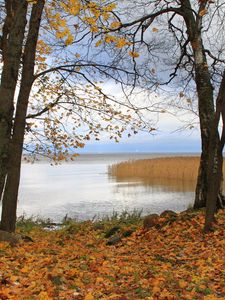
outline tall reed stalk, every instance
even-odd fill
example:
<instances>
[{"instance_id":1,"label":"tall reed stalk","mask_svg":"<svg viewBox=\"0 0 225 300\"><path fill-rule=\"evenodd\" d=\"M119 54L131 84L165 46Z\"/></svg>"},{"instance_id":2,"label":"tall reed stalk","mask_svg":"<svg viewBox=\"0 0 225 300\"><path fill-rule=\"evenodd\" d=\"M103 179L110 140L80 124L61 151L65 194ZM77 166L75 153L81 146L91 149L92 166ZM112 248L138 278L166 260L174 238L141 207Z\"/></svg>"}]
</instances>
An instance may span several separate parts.
<instances>
[{"instance_id":1,"label":"tall reed stalk","mask_svg":"<svg viewBox=\"0 0 225 300\"><path fill-rule=\"evenodd\" d=\"M199 157L187 157L179 156L177 157L169 157L149 159L137 160L132 160L115 164L110 166L108 170L109 176L119 181L127 181L131 180L140 181L146 185L157 186L162 186L165 190L180 191L194 191L198 173L199 161ZM223 171L225 175L225 167Z\"/></svg>"}]
</instances>

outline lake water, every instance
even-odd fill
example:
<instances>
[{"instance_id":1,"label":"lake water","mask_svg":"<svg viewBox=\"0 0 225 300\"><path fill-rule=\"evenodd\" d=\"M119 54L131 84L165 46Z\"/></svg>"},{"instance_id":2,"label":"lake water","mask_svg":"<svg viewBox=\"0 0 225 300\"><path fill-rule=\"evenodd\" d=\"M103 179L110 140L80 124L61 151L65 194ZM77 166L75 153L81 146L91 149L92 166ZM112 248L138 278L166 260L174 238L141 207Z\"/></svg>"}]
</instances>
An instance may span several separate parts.
<instances>
[{"instance_id":1,"label":"lake water","mask_svg":"<svg viewBox=\"0 0 225 300\"><path fill-rule=\"evenodd\" d=\"M82 220L110 215L114 212L130 211L137 210L143 210L143 214L154 213L159 213L167 209L178 211L184 210L193 203L194 193L181 188L177 191L171 190L159 185L145 185L138 181L129 181L117 182L115 178L110 178L107 171L109 165L118 162L134 159L139 159L156 157L169 155L149 154L100 154L94 155L86 154L79 156L73 163L66 163L56 166L52 166L47 162L39 162L32 164L23 163L20 189L19 193L18 216L23 214L27 217L34 216L38 216L42 218L49 218L55 222L59 222L66 216Z\"/></svg>"}]
</instances>

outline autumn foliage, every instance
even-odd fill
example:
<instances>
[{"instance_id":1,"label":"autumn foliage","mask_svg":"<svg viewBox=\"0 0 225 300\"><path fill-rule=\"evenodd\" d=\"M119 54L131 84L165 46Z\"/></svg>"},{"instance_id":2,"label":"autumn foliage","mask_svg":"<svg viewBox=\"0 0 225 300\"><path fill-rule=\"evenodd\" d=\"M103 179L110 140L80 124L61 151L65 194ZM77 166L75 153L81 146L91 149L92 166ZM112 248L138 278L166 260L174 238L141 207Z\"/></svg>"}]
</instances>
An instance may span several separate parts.
<instances>
[{"instance_id":1,"label":"autumn foliage","mask_svg":"<svg viewBox=\"0 0 225 300\"><path fill-rule=\"evenodd\" d=\"M204 220L203 213L189 212L181 213L174 219L160 218L158 226L152 227L148 231L144 231L141 224L132 225L124 223L119 233L122 237L121 242L113 246L108 246L105 232L110 224L102 223L98 224L90 222L71 225L57 231L48 232L37 227L28 232L35 242L22 242L15 247L11 247L8 243L1 243L0 254L0 299L37 299L41 300L60 299L88 300L107 299L119 300L156 299L225 299L225 259L224 255L225 233L224 228L225 222L224 211L221 211L217 217L218 222L214 231L206 235L201 232ZM130 237L124 237L123 232L131 227L136 229Z\"/></svg>"}]
</instances>

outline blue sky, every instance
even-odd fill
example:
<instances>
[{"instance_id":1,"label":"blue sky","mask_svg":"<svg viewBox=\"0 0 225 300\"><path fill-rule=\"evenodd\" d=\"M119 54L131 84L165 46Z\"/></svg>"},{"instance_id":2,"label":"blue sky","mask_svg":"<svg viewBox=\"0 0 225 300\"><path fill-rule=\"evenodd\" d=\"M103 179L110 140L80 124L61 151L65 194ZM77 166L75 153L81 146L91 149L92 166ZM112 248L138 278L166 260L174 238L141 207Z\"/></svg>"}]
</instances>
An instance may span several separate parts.
<instances>
[{"instance_id":1,"label":"blue sky","mask_svg":"<svg viewBox=\"0 0 225 300\"><path fill-rule=\"evenodd\" d=\"M131 152L154 153L166 153L170 152L177 153L189 153L194 152L192 153L200 152L200 141L189 137L187 138L183 137L177 138L179 137L164 138L150 137L149 138L149 142L144 141L136 142L128 144L122 141L118 143L112 143L114 142L106 143L108 142L102 143L103 142L90 143L86 144L84 149L77 151L80 153L110 153L114 152L118 153L123 152Z\"/></svg>"},{"instance_id":2,"label":"blue sky","mask_svg":"<svg viewBox=\"0 0 225 300\"><path fill-rule=\"evenodd\" d=\"M140 132L136 135L132 136L128 138L121 139L119 143L112 142L105 139L98 141L91 141L87 143L84 149L77 151L80 153L92 153L131 152L150 152L159 153L174 152L195 153L201 151L201 145L200 136L198 130L184 130L176 132L171 132L167 129L163 128L165 129L160 129L153 135Z\"/></svg>"},{"instance_id":3,"label":"blue sky","mask_svg":"<svg viewBox=\"0 0 225 300\"><path fill-rule=\"evenodd\" d=\"M141 132L128 138L127 134L117 143L110 140L103 134L100 141L93 141L91 140L87 142L85 148L78 151L80 153L89 153L136 152L165 153L170 152L177 153L175 152L192 153L201 152L201 141L199 129L198 118L194 113L183 110L180 110L171 108L172 114L166 113L149 113L148 118L156 122L154 127L157 129L153 134ZM119 88L115 84L111 83L109 85L103 84L106 89L106 93L114 96L118 99L122 99L122 94ZM139 96L135 95L135 100L140 102L140 106L144 100L141 93ZM186 124L193 125L193 129L182 129ZM162 97L160 95L157 101Z\"/></svg>"}]
</instances>

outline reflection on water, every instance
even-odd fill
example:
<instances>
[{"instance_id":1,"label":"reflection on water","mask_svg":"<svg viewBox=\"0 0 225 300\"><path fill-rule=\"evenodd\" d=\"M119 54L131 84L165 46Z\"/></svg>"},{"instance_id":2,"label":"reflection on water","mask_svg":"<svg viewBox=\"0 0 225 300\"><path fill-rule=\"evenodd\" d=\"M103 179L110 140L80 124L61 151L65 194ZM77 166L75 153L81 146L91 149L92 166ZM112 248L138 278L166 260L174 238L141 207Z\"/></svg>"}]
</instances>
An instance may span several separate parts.
<instances>
[{"instance_id":1,"label":"reflection on water","mask_svg":"<svg viewBox=\"0 0 225 300\"><path fill-rule=\"evenodd\" d=\"M151 185L162 190L166 192L171 192L169 191L176 192L193 192L195 188L195 184L197 184L193 181L176 180L170 179L163 179L158 178L154 179L150 180L152 181L148 181L144 182L144 184Z\"/></svg>"},{"instance_id":2,"label":"reflection on water","mask_svg":"<svg viewBox=\"0 0 225 300\"><path fill-rule=\"evenodd\" d=\"M107 170L111 164L129 159L134 159L151 158L157 156L150 154L118 154L116 155L84 155L80 157L73 163L68 163L57 166L51 166L46 162L41 162L34 164L23 164L20 189L19 194L18 215L24 214L27 216L39 216L43 218L50 218L55 221L61 221L65 215L79 219L91 219L96 216L100 217L112 214L115 210L116 212L139 210L143 210L143 214L154 213L159 213L167 209L172 209L176 211L183 211L193 202L194 194L188 184L182 185L178 188L172 182L166 185L159 181L150 184L144 183L139 180L117 182L115 178L109 178Z\"/></svg>"},{"instance_id":3,"label":"reflection on water","mask_svg":"<svg viewBox=\"0 0 225 300\"><path fill-rule=\"evenodd\" d=\"M129 209L132 207L138 210L143 210L143 214L154 213L160 213L165 210L183 211L193 204L194 194L192 191L185 192L183 191L169 191L165 188L161 186L144 185L140 182L129 182L125 183L117 182L114 186L112 191L115 197L119 197L124 204L126 204Z\"/></svg>"},{"instance_id":4,"label":"reflection on water","mask_svg":"<svg viewBox=\"0 0 225 300\"><path fill-rule=\"evenodd\" d=\"M123 184L129 184L129 186L133 186L140 185L145 187L145 189L151 191L153 188L155 191L170 192L193 192L195 189L195 181L175 180L174 179L158 178L149 179L149 180L141 178L135 178L134 181L129 178L118 178L114 176L109 175L109 180L117 182L119 187L122 184L122 186L124 186Z\"/></svg>"}]
</instances>

